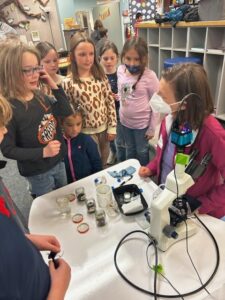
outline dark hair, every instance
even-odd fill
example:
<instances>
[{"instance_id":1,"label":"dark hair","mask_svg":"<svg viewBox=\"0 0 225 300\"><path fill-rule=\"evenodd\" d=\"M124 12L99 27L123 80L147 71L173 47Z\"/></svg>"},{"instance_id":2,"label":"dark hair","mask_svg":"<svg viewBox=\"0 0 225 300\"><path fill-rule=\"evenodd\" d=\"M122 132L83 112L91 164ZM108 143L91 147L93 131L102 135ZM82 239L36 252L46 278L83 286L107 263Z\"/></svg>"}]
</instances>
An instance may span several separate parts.
<instances>
[{"instance_id":1,"label":"dark hair","mask_svg":"<svg viewBox=\"0 0 225 300\"><path fill-rule=\"evenodd\" d=\"M103 27L103 24L101 20L97 19L94 24L94 28L95 30L99 30L99 28Z\"/></svg>"},{"instance_id":2,"label":"dark hair","mask_svg":"<svg viewBox=\"0 0 225 300\"><path fill-rule=\"evenodd\" d=\"M207 75L204 69L201 65L192 63L186 64L179 64L175 65L171 68L166 69L162 73L162 77L173 89L176 101L180 101L189 94L191 95L184 101L186 109L184 110L180 110L178 116L180 123L188 122L193 129L197 129L201 127L205 117L214 112L213 102L210 89L208 80Z\"/></svg>"},{"instance_id":3,"label":"dark hair","mask_svg":"<svg viewBox=\"0 0 225 300\"><path fill-rule=\"evenodd\" d=\"M136 20L143 16L144 15L140 12L137 13L135 19L136 17Z\"/></svg>"},{"instance_id":4,"label":"dark hair","mask_svg":"<svg viewBox=\"0 0 225 300\"><path fill-rule=\"evenodd\" d=\"M50 50L54 50L57 54L57 51L55 47L50 43L48 42L40 42L36 45L36 49L39 51L41 59L42 59L48 54Z\"/></svg>"},{"instance_id":5,"label":"dark hair","mask_svg":"<svg viewBox=\"0 0 225 300\"><path fill-rule=\"evenodd\" d=\"M144 72L148 62L148 49L147 44L144 39L143 39L139 37L134 37L126 41L123 47L121 55L121 62L123 63L124 56L125 56L127 52L131 49L135 49L139 56L140 60L140 73L137 81L133 87L133 89L134 89L141 78Z\"/></svg>"},{"instance_id":6,"label":"dark hair","mask_svg":"<svg viewBox=\"0 0 225 300\"><path fill-rule=\"evenodd\" d=\"M105 52L110 49L115 53L117 57L119 57L119 53L117 48L115 44L113 42L107 41L106 41L104 45L100 48L99 53L100 58L104 53Z\"/></svg>"},{"instance_id":7,"label":"dark hair","mask_svg":"<svg viewBox=\"0 0 225 300\"><path fill-rule=\"evenodd\" d=\"M103 27L99 28L99 34L101 38L102 38L106 36L108 32L108 29L107 29Z\"/></svg>"},{"instance_id":8,"label":"dark hair","mask_svg":"<svg viewBox=\"0 0 225 300\"><path fill-rule=\"evenodd\" d=\"M70 105L72 112L73 113L67 116L61 116L60 118L62 125L63 123L68 117L75 116L79 115L82 119L84 118L85 114L84 110L82 108L79 104L71 102L70 101Z\"/></svg>"},{"instance_id":9,"label":"dark hair","mask_svg":"<svg viewBox=\"0 0 225 300\"><path fill-rule=\"evenodd\" d=\"M104 71L97 58L96 53L95 45L94 45L93 41L84 34L79 32L75 34L74 34L70 41L70 49L71 53L70 54L71 66L71 70L72 74L73 82L80 82L77 65L75 60L74 51L75 51L77 46L82 42L86 42L91 44L93 45L94 53L94 62L92 67L91 68L91 72L95 79L99 80L103 80L105 77Z\"/></svg>"}]
</instances>

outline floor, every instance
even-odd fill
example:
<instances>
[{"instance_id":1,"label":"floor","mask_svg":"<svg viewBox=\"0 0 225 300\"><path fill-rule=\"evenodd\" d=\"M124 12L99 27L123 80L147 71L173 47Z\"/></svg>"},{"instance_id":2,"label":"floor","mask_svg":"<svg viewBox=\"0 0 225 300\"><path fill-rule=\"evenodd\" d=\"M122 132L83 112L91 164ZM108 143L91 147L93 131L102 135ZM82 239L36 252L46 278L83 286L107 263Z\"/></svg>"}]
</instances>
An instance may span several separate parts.
<instances>
[{"instance_id":1,"label":"floor","mask_svg":"<svg viewBox=\"0 0 225 300\"><path fill-rule=\"evenodd\" d=\"M6 166L4 169L0 169L0 175L2 178L11 195L11 196L17 207L18 207L24 218L26 223L28 222L28 218L31 205L33 200L28 191L27 187L27 183L25 179L19 174L17 166L16 161L7 159L3 157L3 156L0 150L0 160L6 160L7 162Z\"/></svg>"}]
</instances>

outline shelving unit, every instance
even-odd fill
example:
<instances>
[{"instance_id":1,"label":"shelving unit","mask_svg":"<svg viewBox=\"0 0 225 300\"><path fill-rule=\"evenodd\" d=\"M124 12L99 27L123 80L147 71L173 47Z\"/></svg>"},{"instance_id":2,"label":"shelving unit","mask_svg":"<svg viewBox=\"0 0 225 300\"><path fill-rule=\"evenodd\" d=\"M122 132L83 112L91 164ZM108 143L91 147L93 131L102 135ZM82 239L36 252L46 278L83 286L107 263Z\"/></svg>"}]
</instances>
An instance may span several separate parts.
<instances>
[{"instance_id":1,"label":"shelving unit","mask_svg":"<svg viewBox=\"0 0 225 300\"><path fill-rule=\"evenodd\" d=\"M139 29L139 35L145 39L148 45L149 51L149 67L156 72L159 77L164 67L164 62L166 58L183 57L189 57L191 56L200 57L208 76L212 94L214 100L215 114L217 118L225 121L225 21L202 21L189 23L183 22L178 22L176 27L174 28L167 24L158 25L153 22L143 22L137 25Z\"/></svg>"}]
</instances>

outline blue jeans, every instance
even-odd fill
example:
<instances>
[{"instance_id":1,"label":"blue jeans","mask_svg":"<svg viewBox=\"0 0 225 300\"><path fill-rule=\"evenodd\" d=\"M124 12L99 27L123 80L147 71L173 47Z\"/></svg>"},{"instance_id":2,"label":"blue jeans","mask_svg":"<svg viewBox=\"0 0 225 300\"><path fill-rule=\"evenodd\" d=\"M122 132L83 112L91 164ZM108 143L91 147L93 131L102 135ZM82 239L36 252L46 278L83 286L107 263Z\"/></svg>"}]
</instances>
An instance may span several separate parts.
<instances>
[{"instance_id":1,"label":"blue jeans","mask_svg":"<svg viewBox=\"0 0 225 300\"><path fill-rule=\"evenodd\" d=\"M115 141L110 141L110 149L113 154L116 154L116 148Z\"/></svg>"},{"instance_id":2,"label":"blue jeans","mask_svg":"<svg viewBox=\"0 0 225 300\"><path fill-rule=\"evenodd\" d=\"M31 193L33 197L37 197L43 195L56 189L64 186L67 185L67 178L65 166L64 162L60 161L59 163L48 171L44 173L37 175L26 177L29 183L29 188Z\"/></svg>"},{"instance_id":3,"label":"blue jeans","mask_svg":"<svg viewBox=\"0 0 225 300\"><path fill-rule=\"evenodd\" d=\"M134 158L138 159L141 165L144 166L148 164L149 160L149 146L148 141L145 136L147 129L148 128L142 129L132 129L125 127L127 126L120 125L122 126L123 134L124 137L126 142L126 159L129 159Z\"/></svg>"},{"instance_id":4,"label":"blue jeans","mask_svg":"<svg viewBox=\"0 0 225 300\"><path fill-rule=\"evenodd\" d=\"M117 160L117 162L122 162L126 160L126 145L123 131L122 126L119 119L117 119L117 134L115 142L116 146Z\"/></svg>"}]
</instances>

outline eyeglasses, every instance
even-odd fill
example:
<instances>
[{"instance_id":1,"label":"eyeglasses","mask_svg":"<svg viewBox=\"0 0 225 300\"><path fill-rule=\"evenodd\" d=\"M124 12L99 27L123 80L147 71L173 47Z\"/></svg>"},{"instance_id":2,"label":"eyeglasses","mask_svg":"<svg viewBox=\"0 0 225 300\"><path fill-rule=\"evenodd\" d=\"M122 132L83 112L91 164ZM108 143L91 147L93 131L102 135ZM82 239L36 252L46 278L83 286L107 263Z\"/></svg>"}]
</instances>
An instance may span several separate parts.
<instances>
[{"instance_id":1,"label":"eyeglasses","mask_svg":"<svg viewBox=\"0 0 225 300\"><path fill-rule=\"evenodd\" d=\"M39 73L43 70L43 66L37 66L37 67L22 69L22 72L27 76L31 76L35 73Z\"/></svg>"}]
</instances>

